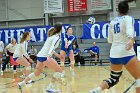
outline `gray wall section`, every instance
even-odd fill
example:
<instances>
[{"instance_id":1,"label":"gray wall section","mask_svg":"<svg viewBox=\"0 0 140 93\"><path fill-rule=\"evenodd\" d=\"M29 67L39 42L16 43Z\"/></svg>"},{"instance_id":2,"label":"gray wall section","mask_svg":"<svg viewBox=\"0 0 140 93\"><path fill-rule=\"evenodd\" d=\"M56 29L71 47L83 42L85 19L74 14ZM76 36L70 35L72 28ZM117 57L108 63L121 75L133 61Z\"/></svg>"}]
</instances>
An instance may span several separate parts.
<instances>
[{"instance_id":1,"label":"gray wall section","mask_svg":"<svg viewBox=\"0 0 140 93\"><path fill-rule=\"evenodd\" d=\"M140 0L137 0L136 5L136 7L135 8L131 8L129 12L130 16L131 15L136 19L140 19Z\"/></svg>"},{"instance_id":2,"label":"gray wall section","mask_svg":"<svg viewBox=\"0 0 140 93\"><path fill-rule=\"evenodd\" d=\"M11 27L22 27L27 25L31 26L38 25L44 25L44 21L43 4L43 0L0 0L0 28ZM55 22L62 21L60 22L71 24L76 26L80 24L85 23L90 16L95 16L97 22L98 21L105 21L109 19L109 15L110 11L91 11L90 1L92 0L87 0L88 7L88 11L86 12L82 12L68 13L67 10L67 0L63 0L64 2L64 13L60 14L53 14L53 17L52 14L49 16L49 22L50 24L54 24ZM130 11L130 14L136 18L134 19L140 19L140 6L138 6L140 4L140 0L137 0L137 6L136 8L132 8ZM34 25L34 21L35 19L35 23ZM17 24L19 25L14 25ZM22 22L19 22L20 21ZM37 22L39 23L36 23Z\"/></svg>"},{"instance_id":3,"label":"gray wall section","mask_svg":"<svg viewBox=\"0 0 140 93\"><path fill-rule=\"evenodd\" d=\"M8 19L11 20L22 20L29 19L42 18L44 13L43 12L43 0L8 0Z\"/></svg>"},{"instance_id":4,"label":"gray wall section","mask_svg":"<svg viewBox=\"0 0 140 93\"><path fill-rule=\"evenodd\" d=\"M5 0L0 0L0 21L3 20L7 19L6 18L6 11L5 4Z\"/></svg>"},{"instance_id":5,"label":"gray wall section","mask_svg":"<svg viewBox=\"0 0 140 93\"><path fill-rule=\"evenodd\" d=\"M43 0L0 0L0 28L14 27L18 27L31 26L44 25L44 17L43 19L44 14L43 11L44 13L43 6Z\"/></svg>"}]
</instances>

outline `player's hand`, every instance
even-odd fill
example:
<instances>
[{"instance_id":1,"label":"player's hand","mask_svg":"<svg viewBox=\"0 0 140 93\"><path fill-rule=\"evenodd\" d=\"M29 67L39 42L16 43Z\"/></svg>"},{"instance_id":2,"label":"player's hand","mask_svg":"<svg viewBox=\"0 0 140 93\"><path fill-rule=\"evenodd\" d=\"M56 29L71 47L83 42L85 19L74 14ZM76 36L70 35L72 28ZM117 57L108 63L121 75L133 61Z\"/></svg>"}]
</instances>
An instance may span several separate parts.
<instances>
[{"instance_id":1,"label":"player's hand","mask_svg":"<svg viewBox=\"0 0 140 93\"><path fill-rule=\"evenodd\" d=\"M59 53L57 56L60 60L61 56Z\"/></svg>"},{"instance_id":2,"label":"player's hand","mask_svg":"<svg viewBox=\"0 0 140 93\"><path fill-rule=\"evenodd\" d=\"M68 48L68 44L67 45L66 43L65 48Z\"/></svg>"},{"instance_id":3,"label":"player's hand","mask_svg":"<svg viewBox=\"0 0 140 93\"><path fill-rule=\"evenodd\" d=\"M62 55L60 55L60 59L64 59L64 56Z\"/></svg>"},{"instance_id":4,"label":"player's hand","mask_svg":"<svg viewBox=\"0 0 140 93\"><path fill-rule=\"evenodd\" d=\"M133 39L129 39L128 43L126 45L126 50L130 50L133 46L134 40Z\"/></svg>"}]
</instances>

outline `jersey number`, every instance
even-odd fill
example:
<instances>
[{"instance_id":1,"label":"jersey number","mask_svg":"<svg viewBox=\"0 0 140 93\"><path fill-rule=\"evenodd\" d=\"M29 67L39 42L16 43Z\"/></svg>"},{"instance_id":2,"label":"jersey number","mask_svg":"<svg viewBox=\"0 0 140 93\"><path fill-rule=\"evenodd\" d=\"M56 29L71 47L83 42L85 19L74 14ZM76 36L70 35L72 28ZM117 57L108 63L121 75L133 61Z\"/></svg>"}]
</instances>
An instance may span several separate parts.
<instances>
[{"instance_id":1,"label":"jersey number","mask_svg":"<svg viewBox=\"0 0 140 93\"><path fill-rule=\"evenodd\" d=\"M119 33L120 31L120 24L118 23L114 25L114 33Z\"/></svg>"}]
</instances>

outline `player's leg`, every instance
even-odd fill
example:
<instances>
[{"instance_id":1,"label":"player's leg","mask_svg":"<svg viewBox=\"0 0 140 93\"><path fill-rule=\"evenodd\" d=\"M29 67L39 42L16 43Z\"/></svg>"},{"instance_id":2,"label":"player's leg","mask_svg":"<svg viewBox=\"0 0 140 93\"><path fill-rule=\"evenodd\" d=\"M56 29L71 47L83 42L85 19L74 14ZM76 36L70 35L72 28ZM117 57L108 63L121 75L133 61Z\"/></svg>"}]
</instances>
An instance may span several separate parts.
<instances>
[{"instance_id":1,"label":"player's leg","mask_svg":"<svg viewBox=\"0 0 140 93\"><path fill-rule=\"evenodd\" d=\"M15 65L13 65L13 73L15 74L17 72L16 69L17 66Z\"/></svg>"},{"instance_id":2,"label":"player's leg","mask_svg":"<svg viewBox=\"0 0 140 93\"><path fill-rule=\"evenodd\" d=\"M70 62L70 67L71 75L74 76L75 74L74 70L75 62L73 50L70 50L70 56L69 54Z\"/></svg>"},{"instance_id":3,"label":"player's leg","mask_svg":"<svg viewBox=\"0 0 140 93\"><path fill-rule=\"evenodd\" d=\"M60 60L60 65L62 69L64 74L65 74L65 60L66 52L62 50L60 50L60 57L61 55Z\"/></svg>"},{"instance_id":4,"label":"player's leg","mask_svg":"<svg viewBox=\"0 0 140 93\"><path fill-rule=\"evenodd\" d=\"M50 83L47 87L47 91L50 92L56 92L60 90L56 90L55 87L55 81L60 80L63 82L62 80L64 80L64 74L61 72L63 71L56 61L52 58L49 59L43 63L44 65L48 67L48 68L53 70L55 73L54 73Z\"/></svg>"},{"instance_id":5,"label":"player's leg","mask_svg":"<svg viewBox=\"0 0 140 93\"><path fill-rule=\"evenodd\" d=\"M28 76L30 74L31 70L31 66L29 62L23 57L20 57L16 59L16 62L21 65L25 67L24 68L23 71L24 75Z\"/></svg>"},{"instance_id":6,"label":"player's leg","mask_svg":"<svg viewBox=\"0 0 140 93\"><path fill-rule=\"evenodd\" d=\"M7 63L8 64L10 58L8 57L10 56L6 56L6 58L5 62L2 63L2 66L1 75L3 75L3 72L6 68Z\"/></svg>"},{"instance_id":7,"label":"player's leg","mask_svg":"<svg viewBox=\"0 0 140 93\"><path fill-rule=\"evenodd\" d=\"M110 78L109 78L105 80L103 80L103 82L96 88L92 90L90 90L90 93L101 93L102 90L111 88L112 87L118 83L119 81L119 79L122 74L122 69L123 65L119 64L118 65L114 64L116 65L112 64L111 63L111 67Z\"/></svg>"},{"instance_id":8,"label":"player's leg","mask_svg":"<svg viewBox=\"0 0 140 93\"><path fill-rule=\"evenodd\" d=\"M134 78L135 78L136 82L135 86L136 88L136 93L140 93L140 64L137 59L138 58L134 57L125 65L125 67Z\"/></svg>"},{"instance_id":9,"label":"player's leg","mask_svg":"<svg viewBox=\"0 0 140 93\"><path fill-rule=\"evenodd\" d=\"M35 77L39 76L42 71L44 67L42 62L38 61L37 62L37 63L35 71L27 76L23 81L18 83L18 87L20 88L24 85L29 81L33 79Z\"/></svg>"}]
</instances>

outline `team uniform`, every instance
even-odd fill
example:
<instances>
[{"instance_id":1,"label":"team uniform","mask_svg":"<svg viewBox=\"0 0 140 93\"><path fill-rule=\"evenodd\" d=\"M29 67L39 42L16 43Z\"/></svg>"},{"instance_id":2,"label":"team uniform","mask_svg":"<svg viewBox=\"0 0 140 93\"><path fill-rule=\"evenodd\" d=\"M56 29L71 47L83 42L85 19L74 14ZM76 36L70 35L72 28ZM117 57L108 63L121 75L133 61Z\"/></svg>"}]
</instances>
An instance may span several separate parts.
<instances>
[{"instance_id":1,"label":"team uniform","mask_svg":"<svg viewBox=\"0 0 140 93\"><path fill-rule=\"evenodd\" d=\"M135 55L134 49L132 47L130 50L126 50L126 46L128 42L131 39L129 38L134 38L134 19L130 16L126 15L124 16L116 17L115 19L110 22L108 33L108 42L113 44L112 45L110 51L110 62L115 65L119 64L124 65L126 65ZM108 84L108 88L110 88L117 84L119 82L119 78L121 77L123 71L122 70L118 71L111 70L110 76L111 77L105 80L102 80ZM98 87L98 88L91 90L90 89L90 93L101 93L101 87ZM135 85L139 85L139 81L137 80L136 79L137 84Z\"/></svg>"},{"instance_id":2,"label":"team uniform","mask_svg":"<svg viewBox=\"0 0 140 93\"><path fill-rule=\"evenodd\" d=\"M97 46L93 46L88 49L86 50L91 50L96 53L97 53L98 56L99 54L99 47Z\"/></svg>"},{"instance_id":3,"label":"team uniform","mask_svg":"<svg viewBox=\"0 0 140 93\"><path fill-rule=\"evenodd\" d=\"M61 39L60 34L56 34L54 35L53 35L47 38L47 39L44 44L42 48L37 55L37 59L39 62L43 62L47 61L47 57L52 57L53 54L55 49L59 46L60 40ZM49 86L48 86L46 91L53 93L51 92L53 91L58 91L54 89L54 84L50 83ZM55 72L53 76L53 77L57 78L61 78L62 77L62 73L58 72ZM35 76L34 72L28 75L28 76L31 80L34 76L35 78ZM23 85L25 81L21 81L23 82L18 83L19 88Z\"/></svg>"},{"instance_id":4,"label":"team uniform","mask_svg":"<svg viewBox=\"0 0 140 93\"><path fill-rule=\"evenodd\" d=\"M2 61L2 53L4 49L4 44L1 40L0 43L0 61Z\"/></svg>"},{"instance_id":5,"label":"team uniform","mask_svg":"<svg viewBox=\"0 0 140 93\"><path fill-rule=\"evenodd\" d=\"M6 49L7 54L6 55L6 59L4 63L2 65L2 71L4 71L6 67L6 65L8 64L9 60L11 64L14 65L13 69L15 73L16 71L16 65L17 65L13 60L13 55L16 48L17 44L14 45L10 43L10 45L9 43L6 47L7 51Z\"/></svg>"},{"instance_id":6,"label":"team uniform","mask_svg":"<svg viewBox=\"0 0 140 93\"><path fill-rule=\"evenodd\" d=\"M60 36L61 35L57 34L55 35L54 35L50 37L48 37L44 45L37 55L37 60L41 62L43 62L47 60L47 57L51 57L55 49L59 46L60 40Z\"/></svg>"},{"instance_id":7,"label":"team uniform","mask_svg":"<svg viewBox=\"0 0 140 93\"><path fill-rule=\"evenodd\" d=\"M6 47L7 49L7 53L9 56L13 56L14 52L16 48L17 44L14 45L10 43L10 45L9 43Z\"/></svg>"},{"instance_id":8,"label":"team uniform","mask_svg":"<svg viewBox=\"0 0 140 93\"><path fill-rule=\"evenodd\" d=\"M109 29L108 42L111 43L112 43L111 49L110 52L110 62L113 64L124 64L124 65L128 63L129 60L135 56L135 53L133 48L129 49L131 50L126 50L126 45L129 39L130 38L134 38L134 19L130 16L126 15L126 16L117 17L113 20L110 23Z\"/></svg>"},{"instance_id":9,"label":"team uniform","mask_svg":"<svg viewBox=\"0 0 140 93\"><path fill-rule=\"evenodd\" d=\"M14 61L18 60L17 59L17 58L25 56L23 57L27 57L28 55L27 50L28 46L28 42L26 41L25 41L22 43L17 44L16 48L13 55Z\"/></svg>"},{"instance_id":10,"label":"team uniform","mask_svg":"<svg viewBox=\"0 0 140 93\"><path fill-rule=\"evenodd\" d=\"M0 52L3 52L4 48L4 44L1 40L0 42Z\"/></svg>"},{"instance_id":11,"label":"team uniform","mask_svg":"<svg viewBox=\"0 0 140 93\"><path fill-rule=\"evenodd\" d=\"M80 50L78 48L74 48L76 49L73 49L74 54L77 55L75 54L80 53Z\"/></svg>"},{"instance_id":12,"label":"team uniform","mask_svg":"<svg viewBox=\"0 0 140 93\"><path fill-rule=\"evenodd\" d=\"M83 51L88 50L90 50L95 53L97 53L97 54L99 58L99 47L97 46L93 46L91 47L86 49ZM91 54L92 57L95 57L95 54Z\"/></svg>"},{"instance_id":13,"label":"team uniform","mask_svg":"<svg viewBox=\"0 0 140 93\"><path fill-rule=\"evenodd\" d=\"M68 56L69 56L70 50L72 50L72 41L75 40L75 36L74 35L68 36L68 34L66 33L62 33L61 36L61 50L65 51ZM65 48L65 40L66 40L71 43L68 47L69 48Z\"/></svg>"},{"instance_id":14,"label":"team uniform","mask_svg":"<svg viewBox=\"0 0 140 93\"><path fill-rule=\"evenodd\" d=\"M4 49L4 45L3 41L0 41L0 67L1 69L2 58L2 54ZM2 75L2 72L1 73Z\"/></svg>"},{"instance_id":15,"label":"team uniform","mask_svg":"<svg viewBox=\"0 0 140 93\"><path fill-rule=\"evenodd\" d=\"M80 50L78 48L74 48L73 50L75 62L79 62L78 63L79 66L81 61L82 62L81 58L79 52L80 54Z\"/></svg>"},{"instance_id":16,"label":"team uniform","mask_svg":"<svg viewBox=\"0 0 140 93\"><path fill-rule=\"evenodd\" d=\"M2 53L4 49L4 44L1 40L0 43L0 61L2 61Z\"/></svg>"},{"instance_id":17,"label":"team uniform","mask_svg":"<svg viewBox=\"0 0 140 93\"><path fill-rule=\"evenodd\" d=\"M45 62L47 59L47 57L52 57L52 56L55 51L54 51L59 45L61 38L60 34L55 34L55 35L48 37L47 40L46 40L44 45L37 55L37 60L40 62ZM59 91L55 89L55 85L52 83L51 83L47 86L47 90L46 91L50 93L55 93ZM57 78L61 78L62 74L63 73L57 72L56 71L53 75L53 77Z\"/></svg>"}]
</instances>

